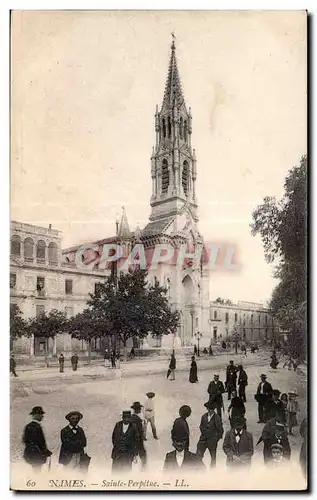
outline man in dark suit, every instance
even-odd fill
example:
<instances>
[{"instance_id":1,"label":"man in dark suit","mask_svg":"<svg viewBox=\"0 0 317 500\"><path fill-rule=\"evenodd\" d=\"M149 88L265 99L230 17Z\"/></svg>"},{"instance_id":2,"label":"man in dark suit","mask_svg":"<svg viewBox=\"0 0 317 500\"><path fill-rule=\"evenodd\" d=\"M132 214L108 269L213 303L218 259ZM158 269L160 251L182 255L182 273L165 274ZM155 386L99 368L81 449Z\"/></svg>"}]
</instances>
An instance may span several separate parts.
<instances>
[{"instance_id":1,"label":"man in dark suit","mask_svg":"<svg viewBox=\"0 0 317 500\"><path fill-rule=\"evenodd\" d=\"M222 438L223 434L223 427L222 422L218 414L215 413L216 403L209 401L203 405L209 410L202 416L200 426L201 435L199 440L197 444L197 455L203 457L206 450L208 448L210 454L211 460L210 466L213 467L216 465L216 456L218 441Z\"/></svg>"},{"instance_id":2,"label":"man in dark suit","mask_svg":"<svg viewBox=\"0 0 317 500\"><path fill-rule=\"evenodd\" d=\"M252 457L254 453L253 438L252 434L246 430L246 419L243 417L239 417L234 420L232 429L226 432L223 444L223 450L227 457L227 466L250 466Z\"/></svg>"},{"instance_id":3,"label":"man in dark suit","mask_svg":"<svg viewBox=\"0 0 317 500\"><path fill-rule=\"evenodd\" d=\"M179 410L180 417L175 419L171 433L172 442L176 441L178 442L183 441L187 442L185 447L187 451L189 448L189 427L186 419L190 416L191 412L191 408L187 405L183 405Z\"/></svg>"},{"instance_id":4,"label":"man in dark suit","mask_svg":"<svg viewBox=\"0 0 317 500\"><path fill-rule=\"evenodd\" d=\"M78 363L78 356L76 352L73 356L72 354L71 360L71 363L73 371L77 371Z\"/></svg>"},{"instance_id":5,"label":"man in dark suit","mask_svg":"<svg viewBox=\"0 0 317 500\"><path fill-rule=\"evenodd\" d=\"M217 413L221 420L222 416L223 400L222 394L226 391L225 390L223 382L219 381L219 376L220 375L216 374L214 376L214 380L210 382L209 386L208 387L209 400L210 402L214 402L216 403L216 407Z\"/></svg>"},{"instance_id":6,"label":"man in dark suit","mask_svg":"<svg viewBox=\"0 0 317 500\"><path fill-rule=\"evenodd\" d=\"M248 384L248 377L246 371L244 370L242 365L239 365L238 368L238 388L239 386L238 392L238 396L244 401L242 402L246 402L246 395L245 391L246 387Z\"/></svg>"},{"instance_id":7,"label":"man in dark suit","mask_svg":"<svg viewBox=\"0 0 317 500\"><path fill-rule=\"evenodd\" d=\"M81 413L77 411L72 411L64 417L69 421L69 425L62 429L61 434L61 446L59 458L59 463L69 468L80 468L82 457L84 453L84 449L87 445L86 437L83 429L78 424L83 417Z\"/></svg>"},{"instance_id":8,"label":"man in dark suit","mask_svg":"<svg viewBox=\"0 0 317 500\"><path fill-rule=\"evenodd\" d=\"M112 466L112 472L124 472L132 469L132 462L138 453L138 443L140 439L138 434L138 430L135 424L131 420L131 411L122 411L122 420L116 423L112 435L113 450L112 451L111 457L113 461Z\"/></svg>"},{"instance_id":9,"label":"man in dark suit","mask_svg":"<svg viewBox=\"0 0 317 500\"><path fill-rule=\"evenodd\" d=\"M32 409L31 413L33 420L25 427L23 435L23 441L25 445L24 456L25 461L30 464L35 472L40 472L42 465L46 463L48 457L52 456L52 452L48 450L43 430L40 423L43 419L45 413L41 406L37 406Z\"/></svg>"},{"instance_id":10,"label":"man in dark suit","mask_svg":"<svg viewBox=\"0 0 317 500\"><path fill-rule=\"evenodd\" d=\"M180 469L186 469L190 471L204 471L204 465L202 462L201 457L193 453L186 449L187 440L174 440L173 443L174 449L176 450L166 454L163 470L166 472L176 472Z\"/></svg>"},{"instance_id":11,"label":"man in dark suit","mask_svg":"<svg viewBox=\"0 0 317 500\"><path fill-rule=\"evenodd\" d=\"M265 403L264 412L265 417L266 421L267 421L272 418L277 418L280 422L285 423L286 421L286 417L285 408L282 401L279 399L280 395L281 394L279 390L275 389L272 392L271 398Z\"/></svg>"},{"instance_id":12,"label":"man in dark suit","mask_svg":"<svg viewBox=\"0 0 317 500\"><path fill-rule=\"evenodd\" d=\"M233 360L230 360L228 367L227 365L226 374L226 386L228 393L228 400L230 400L232 391L235 390L236 392L237 376L237 368L234 364Z\"/></svg>"},{"instance_id":13,"label":"man in dark suit","mask_svg":"<svg viewBox=\"0 0 317 500\"><path fill-rule=\"evenodd\" d=\"M13 352L10 357L10 373L11 373L15 376L13 377L17 377L16 370L16 363Z\"/></svg>"},{"instance_id":14,"label":"man in dark suit","mask_svg":"<svg viewBox=\"0 0 317 500\"><path fill-rule=\"evenodd\" d=\"M258 423L265 423L266 419L264 409L265 405L270 398L273 391L273 389L270 383L266 381L267 377L265 374L261 374L261 380L258 386L256 395L255 396L256 401L257 399L258 405L258 413L259 419Z\"/></svg>"},{"instance_id":15,"label":"man in dark suit","mask_svg":"<svg viewBox=\"0 0 317 500\"><path fill-rule=\"evenodd\" d=\"M139 403L141 402L134 402L132 406L131 407L134 411L134 415L133 413L131 417L131 421L135 424L138 430L138 439L137 446L138 454L141 460L142 464L142 468L144 468L146 464L146 458L147 460L146 451L144 445L144 431L142 419L140 417L141 410L144 406Z\"/></svg>"}]
</instances>

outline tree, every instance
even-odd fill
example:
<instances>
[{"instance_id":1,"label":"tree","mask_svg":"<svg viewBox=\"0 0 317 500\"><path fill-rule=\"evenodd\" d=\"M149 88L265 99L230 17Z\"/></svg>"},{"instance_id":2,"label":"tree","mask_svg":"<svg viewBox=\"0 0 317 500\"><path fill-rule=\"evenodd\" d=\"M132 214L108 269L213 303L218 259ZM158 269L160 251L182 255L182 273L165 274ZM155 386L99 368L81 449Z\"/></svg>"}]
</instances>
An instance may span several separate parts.
<instances>
[{"instance_id":1,"label":"tree","mask_svg":"<svg viewBox=\"0 0 317 500\"><path fill-rule=\"evenodd\" d=\"M17 304L11 304L10 309L10 332L11 346L13 341L20 337L24 335L27 335L27 325L25 320L23 319L21 310L20 309Z\"/></svg>"},{"instance_id":2,"label":"tree","mask_svg":"<svg viewBox=\"0 0 317 500\"><path fill-rule=\"evenodd\" d=\"M215 301L215 303L224 304L225 302L225 300L221 297L217 297Z\"/></svg>"},{"instance_id":3,"label":"tree","mask_svg":"<svg viewBox=\"0 0 317 500\"><path fill-rule=\"evenodd\" d=\"M266 197L263 204L258 206L252 214L253 220L251 224L252 235L260 234L263 243L266 262L275 264L275 277L280 281L274 290L269 304L272 314L278 321L281 328L291 330L291 345L295 355L303 355L306 349L307 325L306 309L307 305L307 155L301 158L300 165L292 168L285 179L284 188L284 194L280 201L272 197Z\"/></svg>"},{"instance_id":4,"label":"tree","mask_svg":"<svg viewBox=\"0 0 317 500\"><path fill-rule=\"evenodd\" d=\"M48 360L48 342L49 338L53 338L59 333L64 333L67 329L67 325L68 321L65 313L54 309L49 312L43 312L36 317L30 319L27 325L28 335L34 335L34 337L44 337L46 341L45 346L45 358L46 366L49 367Z\"/></svg>"},{"instance_id":5,"label":"tree","mask_svg":"<svg viewBox=\"0 0 317 500\"><path fill-rule=\"evenodd\" d=\"M76 315L69 319L67 326L67 330L70 335L74 338L81 340L85 340L88 345L88 363L90 363L91 357L91 343L92 339L98 338L102 338L106 336L110 335L110 324L108 320L103 316L90 309L85 309L83 312Z\"/></svg>"},{"instance_id":6,"label":"tree","mask_svg":"<svg viewBox=\"0 0 317 500\"><path fill-rule=\"evenodd\" d=\"M178 324L178 313L171 311L166 294L166 289L159 287L158 282L153 286L149 285L147 281L147 271L142 269L131 269L125 273L121 272L115 284L112 277L107 277L104 283L100 283L98 288L87 303L89 309L98 314L111 324L110 328L115 338L115 346L118 339L123 344L125 360L127 357L127 343L128 339L135 337L143 339L150 333L154 336L174 332Z\"/></svg>"}]
</instances>

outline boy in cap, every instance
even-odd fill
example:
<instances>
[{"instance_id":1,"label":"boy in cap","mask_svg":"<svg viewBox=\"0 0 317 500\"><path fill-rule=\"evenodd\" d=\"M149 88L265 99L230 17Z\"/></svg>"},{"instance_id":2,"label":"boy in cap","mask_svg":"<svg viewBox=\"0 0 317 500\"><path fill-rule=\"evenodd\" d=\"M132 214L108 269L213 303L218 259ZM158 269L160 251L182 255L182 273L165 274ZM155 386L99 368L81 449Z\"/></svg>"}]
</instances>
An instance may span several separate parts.
<instances>
[{"instance_id":1,"label":"boy in cap","mask_svg":"<svg viewBox=\"0 0 317 500\"><path fill-rule=\"evenodd\" d=\"M138 454L140 458L142 463L142 467L144 468L146 464L146 451L144 447L144 446L143 423L141 418L140 417L141 409L144 407L139 403L141 402L134 402L131 408L134 412L131 416L131 421L135 424L138 431L137 450L137 454Z\"/></svg>"},{"instance_id":2,"label":"boy in cap","mask_svg":"<svg viewBox=\"0 0 317 500\"><path fill-rule=\"evenodd\" d=\"M146 442L147 438L147 427L148 423L150 423L154 439L158 440L155 422L154 404L153 400L155 396L155 392L149 392L146 394L147 398L147 399L144 406L144 439Z\"/></svg>"},{"instance_id":3,"label":"boy in cap","mask_svg":"<svg viewBox=\"0 0 317 500\"><path fill-rule=\"evenodd\" d=\"M87 445L86 437L83 429L78 424L83 417L83 415L78 411L72 411L65 416L65 419L70 423L61 430L61 446L59 458L59 463L69 468L75 469L80 467L81 463L81 459L84 453L84 449Z\"/></svg>"},{"instance_id":4,"label":"boy in cap","mask_svg":"<svg viewBox=\"0 0 317 500\"><path fill-rule=\"evenodd\" d=\"M201 435L197 444L197 456L198 454L202 459L207 448L208 448L210 454L211 460L210 466L213 467L216 465L216 456L218 441L222 438L223 434L223 427L222 422L218 414L215 413L216 403L208 401L204 405L207 409L207 413L204 414L201 419L200 428Z\"/></svg>"},{"instance_id":5,"label":"boy in cap","mask_svg":"<svg viewBox=\"0 0 317 500\"><path fill-rule=\"evenodd\" d=\"M223 450L227 457L227 466L250 466L252 457L254 453L253 438L252 434L246 430L246 419L243 417L237 417L233 422L233 428L226 432L223 444Z\"/></svg>"},{"instance_id":6,"label":"boy in cap","mask_svg":"<svg viewBox=\"0 0 317 500\"><path fill-rule=\"evenodd\" d=\"M190 416L191 412L191 408L187 405L183 405L179 410L179 418L175 419L171 433L172 442L177 441L186 441L185 449L188 450L189 448L189 427L186 419Z\"/></svg>"},{"instance_id":7,"label":"boy in cap","mask_svg":"<svg viewBox=\"0 0 317 500\"><path fill-rule=\"evenodd\" d=\"M36 405L29 414L32 416L32 421L26 425L23 435L23 443L25 444L24 457L25 461L30 464L35 472L40 472L42 465L46 463L48 457L52 456L52 452L48 450L43 430L40 422L42 421L45 413L42 407Z\"/></svg>"},{"instance_id":8,"label":"boy in cap","mask_svg":"<svg viewBox=\"0 0 317 500\"><path fill-rule=\"evenodd\" d=\"M113 450L112 451L111 457L113 461L112 466L112 472L125 472L132 469L132 462L134 458L138 453L137 447L140 437L139 439L138 429L131 419L131 411L122 411L122 420L116 423L112 435Z\"/></svg>"}]
</instances>

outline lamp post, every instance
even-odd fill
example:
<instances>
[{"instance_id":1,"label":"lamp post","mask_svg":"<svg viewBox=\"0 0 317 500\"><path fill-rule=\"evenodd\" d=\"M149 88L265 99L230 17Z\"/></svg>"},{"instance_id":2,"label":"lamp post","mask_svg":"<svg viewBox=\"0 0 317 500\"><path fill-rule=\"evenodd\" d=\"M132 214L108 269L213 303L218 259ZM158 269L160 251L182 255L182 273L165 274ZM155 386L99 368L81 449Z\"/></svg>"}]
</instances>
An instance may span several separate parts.
<instances>
[{"instance_id":1,"label":"lamp post","mask_svg":"<svg viewBox=\"0 0 317 500\"><path fill-rule=\"evenodd\" d=\"M197 350L197 354L199 358L200 355L199 344L201 337L202 339L203 334L197 330L196 331L194 336L197 340L198 347Z\"/></svg>"}]
</instances>

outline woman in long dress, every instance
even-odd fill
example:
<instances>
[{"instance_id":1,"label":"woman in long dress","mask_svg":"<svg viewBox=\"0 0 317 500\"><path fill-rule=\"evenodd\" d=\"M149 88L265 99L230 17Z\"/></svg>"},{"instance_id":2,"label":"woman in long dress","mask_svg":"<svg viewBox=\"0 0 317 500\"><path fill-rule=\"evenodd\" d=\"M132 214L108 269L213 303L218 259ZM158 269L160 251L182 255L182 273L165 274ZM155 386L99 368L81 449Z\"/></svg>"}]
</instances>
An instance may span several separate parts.
<instances>
[{"instance_id":1,"label":"woman in long dress","mask_svg":"<svg viewBox=\"0 0 317 500\"><path fill-rule=\"evenodd\" d=\"M190 383L194 383L198 382L197 371L197 364L193 355L191 358L191 366L190 370L189 379Z\"/></svg>"}]
</instances>

